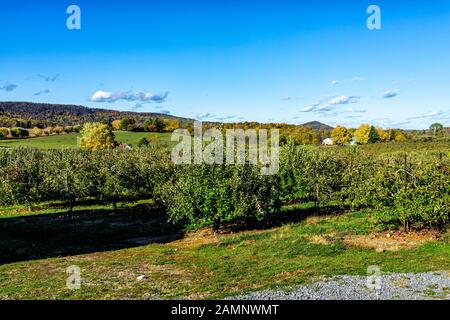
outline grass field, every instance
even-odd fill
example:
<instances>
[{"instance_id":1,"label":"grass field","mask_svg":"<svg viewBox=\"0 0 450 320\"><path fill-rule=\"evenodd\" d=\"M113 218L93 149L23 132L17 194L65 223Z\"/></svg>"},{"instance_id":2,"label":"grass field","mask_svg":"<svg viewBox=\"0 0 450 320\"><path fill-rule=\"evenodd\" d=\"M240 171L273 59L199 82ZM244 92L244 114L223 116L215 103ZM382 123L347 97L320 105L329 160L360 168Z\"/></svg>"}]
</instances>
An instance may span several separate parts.
<instances>
[{"instance_id":1,"label":"grass field","mask_svg":"<svg viewBox=\"0 0 450 320\"><path fill-rule=\"evenodd\" d=\"M0 299L22 298L33 299L45 299L186 298L222 298L229 295L279 286L306 283L319 277L340 274L353 274L364 275L368 265L378 265L383 272L417 272L447 269L450 255L449 234L443 234L441 238L430 240L429 235L425 235L425 241L409 248L380 252L371 248L360 247L348 242L348 238L368 236L374 228L367 212L319 216L312 213L310 205L287 207L283 210L284 222L267 229L256 228L235 233L233 229L219 236L212 236L209 229L188 233L179 226L166 223L162 215L146 203L141 203L131 207L123 207L115 213L106 207L85 205L79 207L71 216L52 206L31 213L20 207L10 207L0 211L0 258ZM81 290L69 290L66 286L66 267L77 265L81 271ZM144 280L138 280L138 276L144 276Z\"/></svg>"},{"instance_id":2,"label":"grass field","mask_svg":"<svg viewBox=\"0 0 450 320\"><path fill-rule=\"evenodd\" d=\"M76 133L70 133L68 134L56 135L23 139L16 139L0 140L0 147L33 147L43 149L75 148L77 148L77 137L80 135ZM160 133L138 132L130 132L119 131L115 132L116 140L121 143L125 143L134 146L136 146L139 140L143 138L149 138L153 144L164 146L170 145L170 133Z\"/></svg>"},{"instance_id":3,"label":"grass field","mask_svg":"<svg viewBox=\"0 0 450 320\"><path fill-rule=\"evenodd\" d=\"M410 141L390 143L380 143L358 146L366 151L374 154L387 153L402 151L408 152L421 151L431 151L450 152L450 139L445 140L426 142L416 142ZM31 147L43 149L78 148L77 139L80 134L74 133L40 137L36 138L0 140L0 147ZM169 147L175 143L170 141L171 133L128 132L122 131L116 131L115 134L117 142L128 144L135 147L141 138L148 138L152 144L163 147ZM341 148L338 146L334 146L330 148Z\"/></svg>"},{"instance_id":4,"label":"grass field","mask_svg":"<svg viewBox=\"0 0 450 320\"><path fill-rule=\"evenodd\" d=\"M311 203L284 207L274 220L242 230L233 225L225 225L222 233L217 236L211 234L210 228L204 229L199 226L170 224L164 213L154 208L150 200L134 203L121 203L118 210L99 203L79 203L69 215L64 203L43 203L34 205L31 212L26 205L0 207L0 299L75 299L218 298L280 286L308 283L322 277L344 274L351 275L365 275L369 265L378 265L382 272L423 272L449 269L450 249L450 232L423 231L419 232L402 233L374 223L370 211L326 213L317 213ZM0 141L2 147L29 146L46 149L77 146L77 134L48 137ZM369 152L378 153L405 151L449 151L449 145L446 141L433 143L380 144L361 146ZM143 137L151 137L152 142L162 146L170 144L170 134L115 132L118 141L134 145ZM81 274L81 289L72 291L66 287L69 266L79 266Z\"/></svg>"}]
</instances>

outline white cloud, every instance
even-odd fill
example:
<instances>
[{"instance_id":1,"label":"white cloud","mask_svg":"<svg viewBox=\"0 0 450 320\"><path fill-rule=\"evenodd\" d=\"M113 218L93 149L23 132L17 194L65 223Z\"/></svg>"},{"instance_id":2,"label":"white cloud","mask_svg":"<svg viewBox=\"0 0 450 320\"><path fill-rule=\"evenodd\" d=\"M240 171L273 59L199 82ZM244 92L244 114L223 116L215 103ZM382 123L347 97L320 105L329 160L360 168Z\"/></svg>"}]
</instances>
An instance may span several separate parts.
<instances>
[{"instance_id":1,"label":"white cloud","mask_svg":"<svg viewBox=\"0 0 450 320\"><path fill-rule=\"evenodd\" d=\"M208 112L204 113L201 113L196 115L196 118L200 120L204 120L211 119L215 118L216 116Z\"/></svg>"},{"instance_id":2,"label":"white cloud","mask_svg":"<svg viewBox=\"0 0 450 320\"><path fill-rule=\"evenodd\" d=\"M312 104L314 105L307 106L301 109L300 111L303 112L308 112L315 111L320 104Z\"/></svg>"},{"instance_id":3,"label":"white cloud","mask_svg":"<svg viewBox=\"0 0 450 320\"><path fill-rule=\"evenodd\" d=\"M347 115L343 117L346 119L355 119L362 118L362 116L360 115Z\"/></svg>"},{"instance_id":4,"label":"white cloud","mask_svg":"<svg viewBox=\"0 0 450 320\"><path fill-rule=\"evenodd\" d=\"M297 96L288 96L281 98L281 100L286 101L301 99L303 99L303 97Z\"/></svg>"},{"instance_id":5,"label":"white cloud","mask_svg":"<svg viewBox=\"0 0 450 320\"><path fill-rule=\"evenodd\" d=\"M434 110L436 111L431 111L418 116L409 117L408 119L412 120L413 119L421 119L425 118L434 119L447 119L450 114L450 111Z\"/></svg>"},{"instance_id":6,"label":"white cloud","mask_svg":"<svg viewBox=\"0 0 450 320\"><path fill-rule=\"evenodd\" d=\"M354 109L351 107L348 108L343 111L349 113L364 113L368 111L364 109Z\"/></svg>"},{"instance_id":7,"label":"white cloud","mask_svg":"<svg viewBox=\"0 0 450 320\"><path fill-rule=\"evenodd\" d=\"M6 92L10 92L15 90L18 86L14 84L9 83L7 84L3 85L5 86L0 86L0 90L5 90Z\"/></svg>"},{"instance_id":8,"label":"white cloud","mask_svg":"<svg viewBox=\"0 0 450 320\"><path fill-rule=\"evenodd\" d=\"M90 100L96 102L103 102L108 100L112 98L113 94L109 92L101 91L97 91L91 96Z\"/></svg>"},{"instance_id":9,"label":"white cloud","mask_svg":"<svg viewBox=\"0 0 450 320\"><path fill-rule=\"evenodd\" d=\"M39 92L34 93L34 95L38 96L42 94L46 94L50 93L50 90L48 89L44 89L46 90L37 91Z\"/></svg>"},{"instance_id":10,"label":"white cloud","mask_svg":"<svg viewBox=\"0 0 450 320\"><path fill-rule=\"evenodd\" d=\"M444 113L443 111L434 111L427 113L422 116L424 117L433 117L438 116Z\"/></svg>"},{"instance_id":11,"label":"white cloud","mask_svg":"<svg viewBox=\"0 0 450 320\"><path fill-rule=\"evenodd\" d=\"M325 104L317 103L316 104L310 105L305 107L300 110L300 112L324 112L333 110L335 108L331 105L329 104Z\"/></svg>"},{"instance_id":12,"label":"white cloud","mask_svg":"<svg viewBox=\"0 0 450 320\"><path fill-rule=\"evenodd\" d=\"M114 93L100 90L94 93L89 100L93 102L106 102L110 103L115 102L121 100L127 101L150 102L160 103L165 101L169 93L167 92L160 94L155 94L148 92L122 92Z\"/></svg>"},{"instance_id":13,"label":"white cloud","mask_svg":"<svg viewBox=\"0 0 450 320\"><path fill-rule=\"evenodd\" d=\"M399 95L399 90L395 90L391 91L392 90L388 90L384 92L383 92L381 96L381 98L386 99L388 99L396 97Z\"/></svg>"},{"instance_id":14,"label":"white cloud","mask_svg":"<svg viewBox=\"0 0 450 320\"><path fill-rule=\"evenodd\" d=\"M340 105L344 104L357 103L360 99L360 97L358 96L352 95L354 96L339 96L332 99L328 100L328 103L332 105Z\"/></svg>"},{"instance_id":15,"label":"white cloud","mask_svg":"<svg viewBox=\"0 0 450 320\"><path fill-rule=\"evenodd\" d=\"M323 101L307 106L300 110L302 112L312 112L323 113L335 110L336 107L340 105L344 105L356 103L360 101L360 96L353 95L351 96L339 96L326 100L328 101ZM364 110L354 110L349 108L347 112L367 112Z\"/></svg>"},{"instance_id":16,"label":"white cloud","mask_svg":"<svg viewBox=\"0 0 450 320\"><path fill-rule=\"evenodd\" d=\"M236 115L231 115L227 116L224 116L215 118L217 119L217 120L222 122L224 121L233 119L237 117Z\"/></svg>"},{"instance_id":17,"label":"white cloud","mask_svg":"<svg viewBox=\"0 0 450 320\"><path fill-rule=\"evenodd\" d=\"M49 82L54 82L58 80L59 78L59 74L49 76L40 74L37 76L41 77L44 81Z\"/></svg>"},{"instance_id":18,"label":"white cloud","mask_svg":"<svg viewBox=\"0 0 450 320\"><path fill-rule=\"evenodd\" d=\"M333 82L332 80L330 84L334 86L335 85L339 84L339 81L335 80L333 80Z\"/></svg>"},{"instance_id":19,"label":"white cloud","mask_svg":"<svg viewBox=\"0 0 450 320\"><path fill-rule=\"evenodd\" d=\"M319 111L330 111L334 109L335 108L331 105L327 104L322 104L324 105L319 105L316 110Z\"/></svg>"}]
</instances>

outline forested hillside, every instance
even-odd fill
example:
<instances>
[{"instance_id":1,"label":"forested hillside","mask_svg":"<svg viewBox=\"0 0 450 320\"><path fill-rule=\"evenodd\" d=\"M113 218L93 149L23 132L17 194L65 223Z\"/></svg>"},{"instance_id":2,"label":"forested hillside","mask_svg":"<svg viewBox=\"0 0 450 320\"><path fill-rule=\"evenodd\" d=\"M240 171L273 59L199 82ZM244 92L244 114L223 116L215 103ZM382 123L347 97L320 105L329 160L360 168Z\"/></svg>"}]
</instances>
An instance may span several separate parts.
<instances>
[{"instance_id":1,"label":"forested hillside","mask_svg":"<svg viewBox=\"0 0 450 320\"><path fill-rule=\"evenodd\" d=\"M164 119L175 119L180 121L180 123L191 122L191 119L183 118L160 113L135 112L127 111L120 111L103 109L91 108L79 105L54 104L50 104L26 102L0 102L0 126L9 127L21 127L26 128L56 126L54 125L71 126L81 124L88 122L111 122L117 119L124 118L133 118L137 122L144 122L148 117Z\"/></svg>"}]
</instances>

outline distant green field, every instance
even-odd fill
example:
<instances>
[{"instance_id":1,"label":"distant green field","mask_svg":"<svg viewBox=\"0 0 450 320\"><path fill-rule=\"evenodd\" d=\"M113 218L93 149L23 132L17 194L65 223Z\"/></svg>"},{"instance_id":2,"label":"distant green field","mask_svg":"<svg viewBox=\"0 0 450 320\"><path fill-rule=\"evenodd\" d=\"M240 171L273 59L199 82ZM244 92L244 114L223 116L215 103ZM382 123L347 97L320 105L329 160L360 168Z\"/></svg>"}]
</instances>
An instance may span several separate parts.
<instances>
[{"instance_id":1,"label":"distant green field","mask_svg":"<svg viewBox=\"0 0 450 320\"><path fill-rule=\"evenodd\" d=\"M435 151L448 152L450 149L450 140L437 140L439 141L421 142L416 142L410 141L390 143L379 143L364 145L359 147L370 153L375 154L397 152L402 151L406 152ZM32 147L42 149L77 148L77 138L79 134L75 133L56 135L34 138L0 140L0 147ZM144 137L149 139L155 145L167 148L174 144L170 140L171 133L130 132L120 131L116 131L115 134L117 142L125 143L132 146L137 146L138 141ZM338 145L324 148L340 148Z\"/></svg>"},{"instance_id":2,"label":"distant green field","mask_svg":"<svg viewBox=\"0 0 450 320\"><path fill-rule=\"evenodd\" d=\"M49 136L34 138L0 140L0 147L33 147L43 149L75 148L77 148L77 141L78 133L70 133L59 135ZM128 144L133 146L137 145L138 141L144 137L149 139L152 143L157 145L166 146L170 145L170 133L160 133L138 132L115 132L116 140L119 142Z\"/></svg>"}]
</instances>

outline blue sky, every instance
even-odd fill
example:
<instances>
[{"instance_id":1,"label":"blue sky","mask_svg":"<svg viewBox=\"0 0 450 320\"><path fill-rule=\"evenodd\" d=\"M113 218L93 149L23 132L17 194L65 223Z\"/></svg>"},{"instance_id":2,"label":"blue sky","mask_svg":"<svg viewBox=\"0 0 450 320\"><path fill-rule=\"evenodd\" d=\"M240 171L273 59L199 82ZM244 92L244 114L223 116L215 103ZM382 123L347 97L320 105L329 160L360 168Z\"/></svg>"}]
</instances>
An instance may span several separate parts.
<instances>
[{"instance_id":1,"label":"blue sky","mask_svg":"<svg viewBox=\"0 0 450 320\"><path fill-rule=\"evenodd\" d=\"M1 1L0 9L0 100L78 104L100 108L160 112L212 121L248 121L301 123L316 120L333 125L341 124L351 126L366 122L385 127L424 128L436 120L450 127L450 0L420 1L323 1L177 1L173 0L155 1L88 1L84 0L60 1ZM366 26L367 8L371 3L381 7L382 30L369 30ZM68 30L66 26L66 9L71 3L81 7L81 30Z\"/></svg>"}]
</instances>

